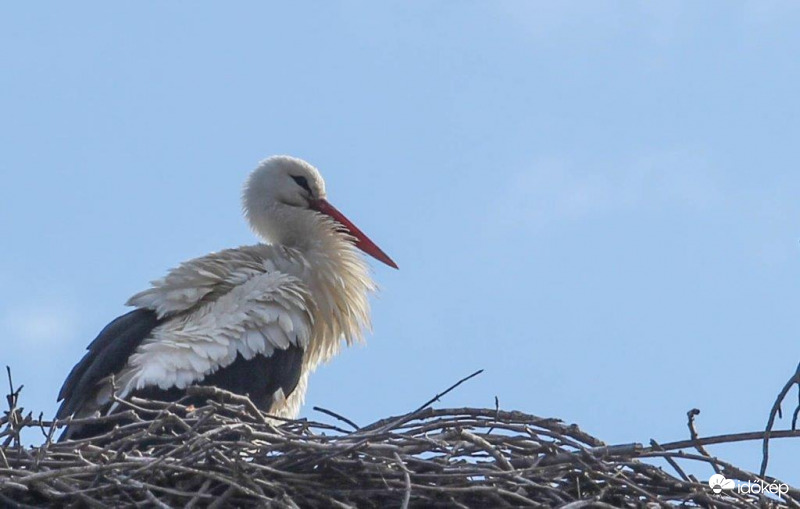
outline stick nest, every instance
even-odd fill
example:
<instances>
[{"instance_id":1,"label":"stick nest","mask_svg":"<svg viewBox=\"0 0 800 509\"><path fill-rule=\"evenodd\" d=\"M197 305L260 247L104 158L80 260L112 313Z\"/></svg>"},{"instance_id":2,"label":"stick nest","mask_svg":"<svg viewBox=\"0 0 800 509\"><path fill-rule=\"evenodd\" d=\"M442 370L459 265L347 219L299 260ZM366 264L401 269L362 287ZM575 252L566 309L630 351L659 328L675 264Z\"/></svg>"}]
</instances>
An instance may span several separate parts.
<instances>
[{"instance_id":1,"label":"stick nest","mask_svg":"<svg viewBox=\"0 0 800 509\"><path fill-rule=\"evenodd\" d=\"M571 424L518 412L475 408L441 409L423 408L403 416L393 417L359 428L338 415L322 410L338 419L333 425L302 420L279 422L261 413L245 398L213 389L195 388L208 391L208 403L203 407L139 400L128 401L126 410L114 416L73 422L113 421L120 424L103 436L78 441L54 442L59 424L27 415L10 400L10 409L0 420L0 505L22 507L47 505L79 507L221 507L225 506L306 507L517 507L521 506L568 507L657 507L666 506L739 507L798 506L800 494L795 488L777 497L727 491L717 494L677 464L705 463L733 480L772 483L773 479L746 472L707 454L697 439L674 444L629 444L609 446ZM42 446L24 447L19 434L27 429L45 434ZM652 459L660 459L665 468L652 465ZM698 453L680 450L696 446Z\"/></svg>"}]
</instances>

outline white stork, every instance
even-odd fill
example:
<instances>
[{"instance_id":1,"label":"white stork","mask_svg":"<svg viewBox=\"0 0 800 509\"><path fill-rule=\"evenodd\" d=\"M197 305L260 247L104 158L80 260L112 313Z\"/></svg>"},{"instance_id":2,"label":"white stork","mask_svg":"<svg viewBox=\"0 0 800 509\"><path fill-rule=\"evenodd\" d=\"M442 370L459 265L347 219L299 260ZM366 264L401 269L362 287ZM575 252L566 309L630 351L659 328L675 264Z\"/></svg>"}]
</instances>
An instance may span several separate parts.
<instances>
[{"instance_id":1,"label":"white stork","mask_svg":"<svg viewBox=\"0 0 800 509\"><path fill-rule=\"evenodd\" d=\"M173 401L184 396L188 385L208 385L249 396L260 410L290 419L296 417L304 399L310 372L339 352L343 338L348 345L362 338L362 331L369 326L368 294L376 288L364 259L358 254L356 247L395 269L397 265L361 231L326 200L325 184L318 170L305 161L287 156L273 156L263 161L249 176L242 192L245 217L256 234L267 242L221 251L182 263L146 290L131 297L126 303L137 308L109 323L88 347L88 352L70 372L59 393L58 419L113 413L119 406L112 401L112 390L121 398L135 396ZM77 438L94 434L101 430L72 425L61 438Z\"/></svg>"}]
</instances>

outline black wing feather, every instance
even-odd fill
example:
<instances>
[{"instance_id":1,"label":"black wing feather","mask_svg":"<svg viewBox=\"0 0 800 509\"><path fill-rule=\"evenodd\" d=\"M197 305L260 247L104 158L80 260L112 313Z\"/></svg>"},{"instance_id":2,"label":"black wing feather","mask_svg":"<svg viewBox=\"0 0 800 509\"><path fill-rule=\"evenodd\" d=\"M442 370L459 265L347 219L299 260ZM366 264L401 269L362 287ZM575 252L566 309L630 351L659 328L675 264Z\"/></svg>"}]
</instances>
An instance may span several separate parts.
<instances>
[{"instance_id":1,"label":"black wing feather","mask_svg":"<svg viewBox=\"0 0 800 509\"><path fill-rule=\"evenodd\" d=\"M115 319L105 327L87 348L88 352L70 372L59 393L58 400L64 400L55 417L62 419L76 412L92 392L96 384L104 378L122 369L133 352L161 321L153 310L146 309L137 309Z\"/></svg>"},{"instance_id":2,"label":"black wing feather","mask_svg":"<svg viewBox=\"0 0 800 509\"><path fill-rule=\"evenodd\" d=\"M295 390L301 375L304 350L300 347L291 344L288 348L275 350L269 357L259 354L248 360L238 354L233 363L210 374L200 381L196 382L195 385L216 387L237 394L248 396L259 409L269 413L274 402L273 397L277 390L281 388L286 398ZM142 398L164 401L176 401L186 396L186 390L177 388L163 389L156 386L149 386L135 392L131 395ZM205 398L187 398L183 403L199 406L205 404Z\"/></svg>"},{"instance_id":3,"label":"black wing feather","mask_svg":"<svg viewBox=\"0 0 800 509\"><path fill-rule=\"evenodd\" d=\"M300 380L304 349L291 344L288 348L281 350L275 350L270 356L258 355L247 361L239 354L234 363L206 377L199 385L215 386L239 394L248 395L258 408L265 412L269 412L273 402L273 395L280 388L287 398L294 390Z\"/></svg>"}]
</instances>

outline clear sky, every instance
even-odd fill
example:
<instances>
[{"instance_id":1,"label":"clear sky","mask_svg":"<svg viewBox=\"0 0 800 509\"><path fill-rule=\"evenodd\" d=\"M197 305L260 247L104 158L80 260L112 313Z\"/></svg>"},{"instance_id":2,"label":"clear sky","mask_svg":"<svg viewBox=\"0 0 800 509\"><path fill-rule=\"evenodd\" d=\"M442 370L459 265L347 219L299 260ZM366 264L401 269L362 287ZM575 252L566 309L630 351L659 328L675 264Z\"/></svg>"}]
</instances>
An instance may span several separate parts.
<instances>
[{"instance_id":1,"label":"clear sky","mask_svg":"<svg viewBox=\"0 0 800 509\"><path fill-rule=\"evenodd\" d=\"M314 374L303 416L325 419L310 407L320 405L363 423L411 410L461 377L483 367L486 373L447 397L441 405L493 406L495 394L503 407L574 422L610 443L686 439L686 410L699 407L698 428L703 435L762 429L774 397L800 361L797 318L800 307L800 184L799 158L800 4L792 1L642 2L282 2L192 2L9 2L0 18L0 235L0 310L1 364L11 365L28 409L53 413L59 385L97 332L124 309L126 299L184 259L255 241L240 215L239 193L245 176L265 156L285 153L308 159L326 176L330 199L400 264L399 272L374 263L381 292L374 300L374 331L367 346L350 349ZM800 485L800 443L775 441L770 472ZM751 469L759 468L760 443L712 448L712 452Z\"/></svg>"}]
</instances>

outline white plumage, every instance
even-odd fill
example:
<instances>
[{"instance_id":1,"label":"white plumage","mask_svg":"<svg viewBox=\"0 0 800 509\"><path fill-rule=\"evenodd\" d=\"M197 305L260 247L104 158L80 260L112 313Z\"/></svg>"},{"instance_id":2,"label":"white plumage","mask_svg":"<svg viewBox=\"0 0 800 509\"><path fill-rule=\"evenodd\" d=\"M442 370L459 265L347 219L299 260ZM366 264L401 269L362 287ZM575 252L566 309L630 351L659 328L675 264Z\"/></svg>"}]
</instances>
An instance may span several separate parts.
<instances>
[{"instance_id":1,"label":"white plumage","mask_svg":"<svg viewBox=\"0 0 800 509\"><path fill-rule=\"evenodd\" d=\"M244 212L253 230L268 243L229 249L185 262L127 302L139 310L112 322L89 347L89 351L68 377L58 399L65 399L58 417L114 412L112 401L112 378L119 396L123 398L141 391L163 390L172 394L193 384L227 383L240 392L272 391L260 400L262 409L282 417L296 417L304 398L310 372L337 353L343 341L349 344L362 339L363 330L370 327L368 294L376 289L369 270L357 247L391 266L397 266L359 230L327 202L324 183L318 171L303 160L278 155L263 161L247 180L243 195ZM280 358L292 363L290 367L274 363Z\"/></svg>"}]
</instances>

